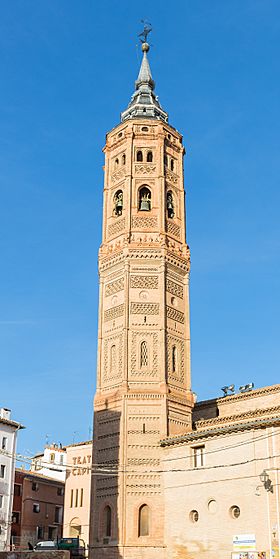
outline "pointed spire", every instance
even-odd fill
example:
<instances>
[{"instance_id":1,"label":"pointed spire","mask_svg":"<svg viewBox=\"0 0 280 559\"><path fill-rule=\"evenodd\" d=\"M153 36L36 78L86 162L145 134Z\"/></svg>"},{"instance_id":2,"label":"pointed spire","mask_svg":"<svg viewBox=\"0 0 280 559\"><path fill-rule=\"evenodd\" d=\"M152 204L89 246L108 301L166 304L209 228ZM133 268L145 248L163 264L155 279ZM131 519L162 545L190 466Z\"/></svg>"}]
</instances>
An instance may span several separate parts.
<instances>
[{"instance_id":1,"label":"pointed spire","mask_svg":"<svg viewBox=\"0 0 280 559\"><path fill-rule=\"evenodd\" d=\"M168 122L168 115L162 108L157 97L154 93L155 85L154 79L153 81L147 54L149 50L149 45L145 40L142 44L143 57L138 77L135 83L135 91L133 94L127 109L121 113L121 122L133 118L150 118L163 120L164 122Z\"/></svg>"},{"instance_id":2,"label":"pointed spire","mask_svg":"<svg viewBox=\"0 0 280 559\"><path fill-rule=\"evenodd\" d=\"M153 91L155 87L155 83L152 78L150 67L147 55L148 50L149 52L149 47L148 43L143 43L142 45L143 57L139 73L138 78L135 83L135 85L136 89L140 89L139 88L142 84L146 84L150 86Z\"/></svg>"}]
</instances>

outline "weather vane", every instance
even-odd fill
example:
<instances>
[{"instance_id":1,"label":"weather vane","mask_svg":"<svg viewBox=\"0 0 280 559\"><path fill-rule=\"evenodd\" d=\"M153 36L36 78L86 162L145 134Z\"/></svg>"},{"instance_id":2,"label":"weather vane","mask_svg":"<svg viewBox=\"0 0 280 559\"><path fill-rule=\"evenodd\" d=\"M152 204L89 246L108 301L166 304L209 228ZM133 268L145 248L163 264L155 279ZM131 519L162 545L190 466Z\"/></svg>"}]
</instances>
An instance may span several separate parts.
<instances>
[{"instance_id":1,"label":"weather vane","mask_svg":"<svg viewBox=\"0 0 280 559\"><path fill-rule=\"evenodd\" d=\"M148 34L152 31L152 27L150 23L145 20L141 20L141 23L143 23L144 27L143 31L138 35L140 37L140 41L143 43L145 43L147 42L147 38Z\"/></svg>"}]
</instances>

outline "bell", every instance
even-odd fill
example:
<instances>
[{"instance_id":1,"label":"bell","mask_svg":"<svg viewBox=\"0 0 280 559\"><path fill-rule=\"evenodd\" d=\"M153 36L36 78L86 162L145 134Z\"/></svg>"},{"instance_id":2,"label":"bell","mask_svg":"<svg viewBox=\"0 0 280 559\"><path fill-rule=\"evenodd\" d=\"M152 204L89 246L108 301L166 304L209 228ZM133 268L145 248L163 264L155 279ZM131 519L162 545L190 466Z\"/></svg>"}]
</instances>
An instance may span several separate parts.
<instances>
[{"instance_id":1,"label":"bell","mask_svg":"<svg viewBox=\"0 0 280 559\"><path fill-rule=\"evenodd\" d=\"M123 202L122 199L118 199L116 203L116 209L117 211L122 210L123 206Z\"/></svg>"},{"instance_id":2,"label":"bell","mask_svg":"<svg viewBox=\"0 0 280 559\"><path fill-rule=\"evenodd\" d=\"M174 210L172 202L171 204L167 204L167 210L168 216L169 218L173 218L175 214L174 215Z\"/></svg>"},{"instance_id":3,"label":"bell","mask_svg":"<svg viewBox=\"0 0 280 559\"><path fill-rule=\"evenodd\" d=\"M167 197L167 211L169 219L174 217L174 209L172 197L173 196L169 195Z\"/></svg>"},{"instance_id":4,"label":"bell","mask_svg":"<svg viewBox=\"0 0 280 559\"><path fill-rule=\"evenodd\" d=\"M123 203L123 197L122 193L118 193L120 194L118 195L115 204L115 214L118 215L122 215Z\"/></svg>"},{"instance_id":5,"label":"bell","mask_svg":"<svg viewBox=\"0 0 280 559\"><path fill-rule=\"evenodd\" d=\"M150 209L150 204L148 199L144 198L141 201L140 207L140 211L149 211Z\"/></svg>"}]
</instances>

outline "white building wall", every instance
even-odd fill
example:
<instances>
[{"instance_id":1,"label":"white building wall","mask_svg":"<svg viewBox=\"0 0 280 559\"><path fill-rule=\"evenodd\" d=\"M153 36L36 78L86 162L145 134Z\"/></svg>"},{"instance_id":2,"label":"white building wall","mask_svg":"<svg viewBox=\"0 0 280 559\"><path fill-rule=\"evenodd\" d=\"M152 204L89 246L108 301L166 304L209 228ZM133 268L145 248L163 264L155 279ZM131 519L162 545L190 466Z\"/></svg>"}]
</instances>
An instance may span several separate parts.
<instances>
[{"instance_id":1,"label":"white building wall","mask_svg":"<svg viewBox=\"0 0 280 559\"><path fill-rule=\"evenodd\" d=\"M266 558L278 557L279 533L279 477L278 472L280 468L280 427L268 427L264 429L258 429L208 438L165 448L163 452L165 490L165 531L168 559L207 559L231 559L234 535L254 534L256 541L256 550L266 552ZM199 444L205 444L203 466L194 468L194 447ZM260 477L265 469L274 489L266 488ZM233 506L240 507L240 515L236 519L230 511ZM193 522L191 511L198 511L198 520Z\"/></svg>"},{"instance_id":2,"label":"white building wall","mask_svg":"<svg viewBox=\"0 0 280 559\"><path fill-rule=\"evenodd\" d=\"M0 550L9 549L12 514L13 495L15 468L15 457L17 432L20 427L18 424L10 425L1 419L1 408L0 411L0 506Z\"/></svg>"},{"instance_id":3,"label":"white building wall","mask_svg":"<svg viewBox=\"0 0 280 559\"><path fill-rule=\"evenodd\" d=\"M41 474L54 479L65 482L66 476L66 452L65 448L61 448L56 445L52 445L45 448L42 455L36 456L32 459L31 471L38 472Z\"/></svg>"}]
</instances>

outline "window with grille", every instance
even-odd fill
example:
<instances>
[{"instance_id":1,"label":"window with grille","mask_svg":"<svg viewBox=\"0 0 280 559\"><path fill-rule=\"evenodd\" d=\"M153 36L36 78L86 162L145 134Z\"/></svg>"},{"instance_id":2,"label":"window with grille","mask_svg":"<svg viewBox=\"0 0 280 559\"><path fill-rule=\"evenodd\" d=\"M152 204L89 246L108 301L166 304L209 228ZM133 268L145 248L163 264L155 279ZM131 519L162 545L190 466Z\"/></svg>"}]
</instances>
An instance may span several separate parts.
<instances>
[{"instance_id":1,"label":"window with grille","mask_svg":"<svg viewBox=\"0 0 280 559\"><path fill-rule=\"evenodd\" d=\"M172 349L172 372L175 373L177 368L177 353L176 346L173 346Z\"/></svg>"},{"instance_id":2,"label":"window with grille","mask_svg":"<svg viewBox=\"0 0 280 559\"><path fill-rule=\"evenodd\" d=\"M116 345L112 345L111 347L110 354L110 371L113 372L115 370L116 366Z\"/></svg>"},{"instance_id":3,"label":"window with grille","mask_svg":"<svg viewBox=\"0 0 280 559\"><path fill-rule=\"evenodd\" d=\"M140 364L141 368L143 367L147 367L148 365L148 350L147 343L146 341L142 341L140 347Z\"/></svg>"}]
</instances>

